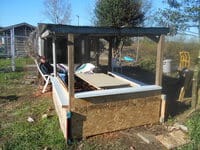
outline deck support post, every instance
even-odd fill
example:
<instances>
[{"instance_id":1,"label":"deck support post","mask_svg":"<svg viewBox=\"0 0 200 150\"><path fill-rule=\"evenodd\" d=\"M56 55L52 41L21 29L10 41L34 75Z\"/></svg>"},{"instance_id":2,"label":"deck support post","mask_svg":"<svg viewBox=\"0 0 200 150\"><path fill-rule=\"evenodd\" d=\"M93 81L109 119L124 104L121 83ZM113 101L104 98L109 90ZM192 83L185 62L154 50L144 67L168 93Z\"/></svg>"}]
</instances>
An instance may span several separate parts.
<instances>
[{"instance_id":1,"label":"deck support post","mask_svg":"<svg viewBox=\"0 0 200 150\"><path fill-rule=\"evenodd\" d=\"M69 98L69 104L67 114L68 117L67 118L66 126L67 138L66 136L67 142L71 142L70 141L72 137L71 130L71 111L72 103L74 96L74 35L72 34L68 34L68 43L67 41L68 45L68 89L69 95L68 100Z\"/></svg>"},{"instance_id":2,"label":"deck support post","mask_svg":"<svg viewBox=\"0 0 200 150\"><path fill-rule=\"evenodd\" d=\"M161 86L162 84L163 64L163 56L165 41L165 36L163 35L161 35L158 43L157 49L157 53L156 66L156 71L155 84Z\"/></svg>"},{"instance_id":3,"label":"deck support post","mask_svg":"<svg viewBox=\"0 0 200 150\"><path fill-rule=\"evenodd\" d=\"M71 101L74 96L74 35L72 34L68 34L68 82L69 98L69 107L71 107L71 102L73 101Z\"/></svg>"}]
</instances>

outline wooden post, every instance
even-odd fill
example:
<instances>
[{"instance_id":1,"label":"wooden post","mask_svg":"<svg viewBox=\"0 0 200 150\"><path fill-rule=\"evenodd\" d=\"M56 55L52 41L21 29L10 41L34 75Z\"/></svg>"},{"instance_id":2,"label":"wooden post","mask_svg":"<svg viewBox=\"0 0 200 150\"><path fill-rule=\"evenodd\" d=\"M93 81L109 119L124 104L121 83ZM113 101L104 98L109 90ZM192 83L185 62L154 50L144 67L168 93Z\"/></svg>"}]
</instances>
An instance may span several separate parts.
<instances>
[{"instance_id":1,"label":"wooden post","mask_svg":"<svg viewBox=\"0 0 200 150\"><path fill-rule=\"evenodd\" d=\"M162 123L164 123L165 119L166 111L166 95L161 95L161 100L162 98L161 104L161 108L160 121Z\"/></svg>"},{"instance_id":2,"label":"wooden post","mask_svg":"<svg viewBox=\"0 0 200 150\"><path fill-rule=\"evenodd\" d=\"M155 84L161 86L162 84L163 64L163 53L164 49L165 37L164 35L161 35L158 43L157 49L157 53L156 66L156 73Z\"/></svg>"},{"instance_id":3,"label":"wooden post","mask_svg":"<svg viewBox=\"0 0 200 150\"><path fill-rule=\"evenodd\" d=\"M81 40L81 62L84 63L85 63L85 40Z\"/></svg>"},{"instance_id":4,"label":"wooden post","mask_svg":"<svg viewBox=\"0 0 200 150\"><path fill-rule=\"evenodd\" d=\"M88 62L90 58L89 44L89 41L88 36L85 36L84 40L85 42L85 59L84 57L86 63L87 62Z\"/></svg>"},{"instance_id":5,"label":"wooden post","mask_svg":"<svg viewBox=\"0 0 200 150\"><path fill-rule=\"evenodd\" d=\"M74 35L72 34L68 34L68 89L69 95L68 100L69 98L69 104L68 111L66 113L67 117L66 115L66 121L68 122L66 122L67 142L70 143L72 137L72 133L71 130L72 132L71 126L72 128L71 121L71 111L72 103L74 96Z\"/></svg>"},{"instance_id":6,"label":"wooden post","mask_svg":"<svg viewBox=\"0 0 200 150\"><path fill-rule=\"evenodd\" d=\"M56 50L55 39L56 39L53 35L52 42L52 47L53 61L53 66L54 70L53 68L54 72L53 71L55 78L57 75L57 70L56 63L57 65L56 58Z\"/></svg>"},{"instance_id":7,"label":"wooden post","mask_svg":"<svg viewBox=\"0 0 200 150\"><path fill-rule=\"evenodd\" d=\"M42 39L39 35L38 40L38 53L40 56L44 56L44 39Z\"/></svg>"},{"instance_id":8,"label":"wooden post","mask_svg":"<svg viewBox=\"0 0 200 150\"><path fill-rule=\"evenodd\" d=\"M68 84L69 98L70 106L68 107L71 107L71 101L74 96L74 35L72 34L68 34Z\"/></svg>"},{"instance_id":9,"label":"wooden post","mask_svg":"<svg viewBox=\"0 0 200 150\"><path fill-rule=\"evenodd\" d=\"M111 71L112 69L112 42L113 42L112 38L110 38L109 43L109 48L108 61L108 71Z\"/></svg>"},{"instance_id":10,"label":"wooden post","mask_svg":"<svg viewBox=\"0 0 200 150\"><path fill-rule=\"evenodd\" d=\"M15 69L15 37L14 26L10 31L11 45L11 63L12 71L15 71L16 67Z\"/></svg>"},{"instance_id":11,"label":"wooden post","mask_svg":"<svg viewBox=\"0 0 200 150\"><path fill-rule=\"evenodd\" d=\"M98 69L99 65L99 61L100 51L99 47L100 49L99 44L99 38L95 38L95 46L96 60L96 65Z\"/></svg>"},{"instance_id":12,"label":"wooden post","mask_svg":"<svg viewBox=\"0 0 200 150\"><path fill-rule=\"evenodd\" d=\"M191 105L192 103L192 108L196 109L198 103L199 104L200 104L199 101L199 94L198 87L200 75L199 66L198 65L200 64L197 64L194 69L193 81L192 90L192 101Z\"/></svg>"},{"instance_id":13,"label":"wooden post","mask_svg":"<svg viewBox=\"0 0 200 150\"><path fill-rule=\"evenodd\" d=\"M197 97L198 95L197 100L197 104L199 108L200 106L200 90L199 85L197 89L198 94ZM198 82L198 84L199 84L199 83Z\"/></svg>"}]
</instances>

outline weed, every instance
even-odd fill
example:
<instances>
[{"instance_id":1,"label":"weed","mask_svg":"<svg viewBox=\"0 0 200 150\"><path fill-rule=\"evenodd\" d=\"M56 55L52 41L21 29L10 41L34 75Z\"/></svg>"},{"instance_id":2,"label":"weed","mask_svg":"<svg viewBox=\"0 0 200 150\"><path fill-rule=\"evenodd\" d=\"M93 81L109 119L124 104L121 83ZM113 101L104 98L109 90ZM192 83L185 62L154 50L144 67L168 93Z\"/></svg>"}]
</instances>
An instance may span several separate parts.
<instances>
[{"instance_id":1,"label":"weed","mask_svg":"<svg viewBox=\"0 0 200 150\"><path fill-rule=\"evenodd\" d=\"M167 121L168 124L171 125L176 121L176 118L171 116L172 115L169 115Z\"/></svg>"},{"instance_id":2,"label":"weed","mask_svg":"<svg viewBox=\"0 0 200 150\"><path fill-rule=\"evenodd\" d=\"M196 113L192 116L192 118L187 121L187 125L189 129L189 134L191 138L191 139L193 142L193 144L196 149L200 148L200 124L199 126L200 120L200 111Z\"/></svg>"}]
</instances>

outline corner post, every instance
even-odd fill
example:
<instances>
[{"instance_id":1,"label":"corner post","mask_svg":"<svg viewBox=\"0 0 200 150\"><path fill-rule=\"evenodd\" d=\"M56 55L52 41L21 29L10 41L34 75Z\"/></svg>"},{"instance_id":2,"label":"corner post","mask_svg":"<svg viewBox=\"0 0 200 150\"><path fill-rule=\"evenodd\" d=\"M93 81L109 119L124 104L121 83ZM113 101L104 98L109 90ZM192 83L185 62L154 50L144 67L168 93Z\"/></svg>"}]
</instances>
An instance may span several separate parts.
<instances>
[{"instance_id":1,"label":"corner post","mask_svg":"<svg viewBox=\"0 0 200 150\"><path fill-rule=\"evenodd\" d=\"M68 34L68 82L69 98L69 104L70 106L68 107L71 107L71 101L74 96L74 35L72 34Z\"/></svg>"},{"instance_id":2,"label":"corner post","mask_svg":"<svg viewBox=\"0 0 200 150\"><path fill-rule=\"evenodd\" d=\"M162 76L163 72L162 74L163 70L163 54L165 46L165 36L163 35L161 35L158 43L157 50L156 66L156 71L155 84L161 86L162 86Z\"/></svg>"}]
</instances>

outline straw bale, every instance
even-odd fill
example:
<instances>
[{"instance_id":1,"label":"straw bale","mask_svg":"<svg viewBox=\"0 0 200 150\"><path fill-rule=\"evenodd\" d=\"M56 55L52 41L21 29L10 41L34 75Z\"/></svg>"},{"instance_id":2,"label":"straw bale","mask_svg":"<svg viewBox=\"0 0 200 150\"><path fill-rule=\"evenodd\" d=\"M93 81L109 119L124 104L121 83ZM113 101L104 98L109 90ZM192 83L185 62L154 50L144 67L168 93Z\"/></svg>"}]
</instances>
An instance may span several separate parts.
<instances>
[{"instance_id":1,"label":"straw bale","mask_svg":"<svg viewBox=\"0 0 200 150\"><path fill-rule=\"evenodd\" d=\"M141 93L136 96L130 95L126 95L119 97L119 95L103 97L91 99L75 99L73 104L74 104L72 116L72 135L75 137L85 137L102 133L115 131L142 125L155 123L159 121L160 114L161 98L160 94L150 93ZM79 105L83 103L85 105Z\"/></svg>"}]
</instances>

